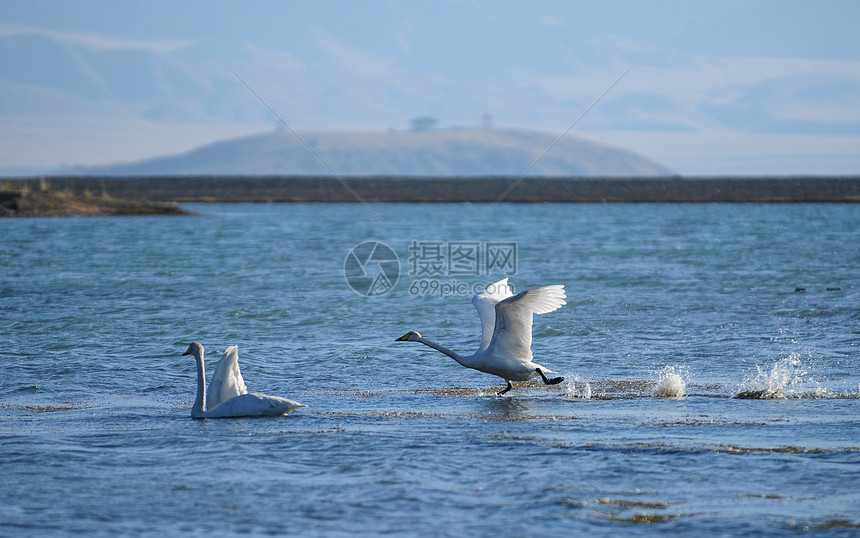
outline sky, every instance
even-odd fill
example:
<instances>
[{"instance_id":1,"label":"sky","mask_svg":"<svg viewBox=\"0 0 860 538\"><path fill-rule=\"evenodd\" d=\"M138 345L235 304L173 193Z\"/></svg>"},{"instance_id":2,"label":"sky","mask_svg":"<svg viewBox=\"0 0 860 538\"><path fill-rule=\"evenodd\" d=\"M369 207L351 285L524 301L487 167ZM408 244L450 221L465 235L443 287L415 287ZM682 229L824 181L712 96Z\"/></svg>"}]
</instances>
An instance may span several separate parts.
<instances>
[{"instance_id":1,"label":"sky","mask_svg":"<svg viewBox=\"0 0 860 538\"><path fill-rule=\"evenodd\" d=\"M434 117L438 128L492 127L540 129L560 135L573 126L570 134L635 151L684 175L860 175L860 1L700 1L696 0L516 1L254 1L68 1L0 0L0 175L41 173L65 166L107 164L181 153L209 142L268 131L280 124L273 111L293 129L407 130L416 117Z\"/></svg>"}]
</instances>

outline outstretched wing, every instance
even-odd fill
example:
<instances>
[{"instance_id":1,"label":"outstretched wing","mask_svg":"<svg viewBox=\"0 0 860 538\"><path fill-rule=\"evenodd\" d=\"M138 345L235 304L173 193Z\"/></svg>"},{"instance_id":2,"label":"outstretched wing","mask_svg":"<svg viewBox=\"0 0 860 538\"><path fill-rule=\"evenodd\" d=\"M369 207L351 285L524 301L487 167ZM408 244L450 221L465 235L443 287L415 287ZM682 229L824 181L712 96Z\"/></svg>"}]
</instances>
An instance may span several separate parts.
<instances>
[{"instance_id":1,"label":"outstretched wing","mask_svg":"<svg viewBox=\"0 0 860 538\"><path fill-rule=\"evenodd\" d=\"M473 296L472 302L478 312L482 327L482 335L480 351L487 349L492 339L496 317L495 310L496 304L505 299L513 296L507 278L505 278L493 284L488 285L484 292Z\"/></svg>"},{"instance_id":2,"label":"outstretched wing","mask_svg":"<svg viewBox=\"0 0 860 538\"><path fill-rule=\"evenodd\" d=\"M216 405L233 397L244 394L248 392L239 368L238 361L238 347L235 345L228 347L223 356L218 363L207 390L207 396L206 400L207 409L211 409Z\"/></svg>"},{"instance_id":3,"label":"outstretched wing","mask_svg":"<svg viewBox=\"0 0 860 538\"><path fill-rule=\"evenodd\" d=\"M502 300L495 305L495 323L488 353L493 356L506 356L522 362L530 361L532 357L531 351L533 314L541 314L551 312L566 304L566 296L563 285L551 285L525 291L512 297Z\"/></svg>"}]
</instances>

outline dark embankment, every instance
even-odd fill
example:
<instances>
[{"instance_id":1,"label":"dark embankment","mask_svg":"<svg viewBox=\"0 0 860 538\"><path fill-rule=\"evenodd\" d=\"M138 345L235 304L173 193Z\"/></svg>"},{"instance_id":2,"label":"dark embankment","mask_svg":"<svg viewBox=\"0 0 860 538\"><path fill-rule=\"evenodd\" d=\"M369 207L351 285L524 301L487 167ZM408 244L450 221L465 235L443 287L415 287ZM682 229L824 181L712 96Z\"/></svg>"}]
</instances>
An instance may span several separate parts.
<instances>
[{"instance_id":1,"label":"dark embankment","mask_svg":"<svg viewBox=\"0 0 860 538\"><path fill-rule=\"evenodd\" d=\"M98 198L104 196L119 200L143 200L165 202L495 202L750 202L760 203L781 202L860 202L860 177L851 177L641 178L525 178L519 181L512 177L424 178L376 177L349 177L342 180L329 177L253 176L83 177L12 178L0 181L8 189L44 191L47 185L51 191Z\"/></svg>"},{"instance_id":2,"label":"dark embankment","mask_svg":"<svg viewBox=\"0 0 860 538\"><path fill-rule=\"evenodd\" d=\"M130 199L119 199L106 195L98 196L74 194L70 192L32 191L25 189L0 191L0 217L82 216L145 215L187 215L191 213L182 209L174 202L156 202L148 200Z\"/></svg>"}]
</instances>

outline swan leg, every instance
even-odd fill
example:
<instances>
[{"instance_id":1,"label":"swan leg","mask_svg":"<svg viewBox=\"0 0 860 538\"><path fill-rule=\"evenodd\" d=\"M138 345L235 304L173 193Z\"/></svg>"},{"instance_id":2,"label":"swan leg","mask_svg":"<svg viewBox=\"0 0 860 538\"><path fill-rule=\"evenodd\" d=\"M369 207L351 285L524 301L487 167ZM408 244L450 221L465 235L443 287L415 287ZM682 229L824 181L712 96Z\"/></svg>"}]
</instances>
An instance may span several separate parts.
<instances>
[{"instance_id":1,"label":"swan leg","mask_svg":"<svg viewBox=\"0 0 860 538\"><path fill-rule=\"evenodd\" d=\"M513 388L512 385L511 381L507 380L507 387L497 393L498 397L503 395Z\"/></svg>"},{"instance_id":2,"label":"swan leg","mask_svg":"<svg viewBox=\"0 0 860 538\"><path fill-rule=\"evenodd\" d=\"M536 368L535 371L539 373L544 383L548 385L552 385L557 384L563 381L565 379L562 377L557 377L550 379L547 378L540 368Z\"/></svg>"}]
</instances>

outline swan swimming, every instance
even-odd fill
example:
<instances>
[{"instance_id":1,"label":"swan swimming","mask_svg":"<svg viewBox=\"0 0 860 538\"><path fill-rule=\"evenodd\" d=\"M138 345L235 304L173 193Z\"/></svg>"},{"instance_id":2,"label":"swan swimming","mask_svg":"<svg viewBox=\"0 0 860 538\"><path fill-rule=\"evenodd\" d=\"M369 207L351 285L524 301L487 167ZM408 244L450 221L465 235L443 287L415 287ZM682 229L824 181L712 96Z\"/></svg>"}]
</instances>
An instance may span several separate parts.
<instances>
[{"instance_id":1,"label":"swan swimming","mask_svg":"<svg viewBox=\"0 0 860 538\"><path fill-rule=\"evenodd\" d=\"M539 375L545 384L552 385L562 382L563 377L547 378L546 374L556 373L532 361L533 356L531 351L533 314L549 313L566 304L564 285L552 285L531 289L513 296L506 278L487 287L485 291L472 297L472 302L478 312L482 326L481 347L470 356L463 356L423 337L418 332L412 331L395 340L420 342L449 356L463 366L501 377L507 382L507 387L497 393L499 397L512 389L512 380L527 381Z\"/></svg>"},{"instance_id":2,"label":"swan swimming","mask_svg":"<svg viewBox=\"0 0 860 538\"><path fill-rule=\"evenodd\" d=\"M205 379L204 348L199 342L193 342L183 355L193 355L197 364L197 394L191 413L192 418L198 419L211 418L225 418L285 415L291 411L306 405L288 399L257 393L249 393L240 372L238 362L238 346L234 345L228 348L217 365L207 392Z\"/></svg>"}]
</instances>

